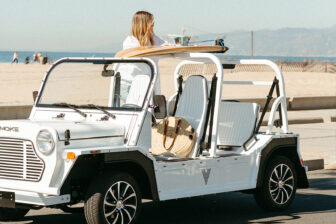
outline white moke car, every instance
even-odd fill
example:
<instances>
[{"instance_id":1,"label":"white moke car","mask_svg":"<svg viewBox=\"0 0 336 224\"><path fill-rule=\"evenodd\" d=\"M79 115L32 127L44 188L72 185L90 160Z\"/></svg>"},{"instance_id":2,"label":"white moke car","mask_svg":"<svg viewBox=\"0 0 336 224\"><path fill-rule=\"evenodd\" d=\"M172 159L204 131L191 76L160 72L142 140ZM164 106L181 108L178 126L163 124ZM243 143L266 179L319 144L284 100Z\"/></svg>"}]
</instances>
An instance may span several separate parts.
<instances>
[{"instance_id":1,"label":"white moke car","mask_svg":"<svg viewBox=\"0 0 336 224\"><path fill-rule=\"evenodd\" d=\"M141 210L142 199L149 199L159 201L234 191L253 193L258 204L267 210L282 210L287 208L293 201L297 188L308 188L306 172L299 150L299 135L289 132L288 127L284 78L279 68L269 60L239 60L240 64L268 64L275 72L274 82L225 81L223 72L224 60L212 53L191 52L187 50L160 56L175 57L182 59L176 68L174 78L176 93L165 103L164 97L156 97L159 103L153 103L153 92L158 75L157 63L148 57L136 58L66 58L58 61L48 70L29 118L25 120L0 121L0 220L10 220L22 218L31 209L49 207L71 210L73 205L84 202L84 211L87 223L135 223ZM173 106L177 117L182 117L190 123L196 132L196 140L193 148L189 155L185 157L162 155L152 155L150 151L152 142L152 123L166 117ZM262 114L258 104L250 102L240 102L233 100L222 100L222 90L228 84L271 85L271 90ZM188 64L210 64L218 68L211 81L206 79L202 74L193 75L184 80L179 78L181 69ZM261 132L260 127L274 89L278 94L272 105L266 129ZM275 124L280 125L281 129L277 133L273 129ZM280 112L280 120L275 120L276 110ZM171 105L179 97L176 107Z\"/></svg>"}]
</instances>

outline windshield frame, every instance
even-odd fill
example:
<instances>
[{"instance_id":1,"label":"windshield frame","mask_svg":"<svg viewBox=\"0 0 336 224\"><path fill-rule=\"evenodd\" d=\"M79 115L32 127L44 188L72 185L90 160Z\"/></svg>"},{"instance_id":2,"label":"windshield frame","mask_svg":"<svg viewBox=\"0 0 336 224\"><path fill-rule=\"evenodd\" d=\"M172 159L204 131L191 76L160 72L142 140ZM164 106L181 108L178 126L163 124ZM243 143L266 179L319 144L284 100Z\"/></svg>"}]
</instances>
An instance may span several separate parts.
<instances>
[{"instance_id":1,"label":"windshield frame","mask_svg":"<svg viewBox=\"0 0 336 224\"><path fill-rule=\"evenodd\" d=\"M150 80L146 93L142 106L138 108L128 108L112 107L108 107L100 106L103 108L107 110L126 111L140 111L146 108L144 108L147 97L148 99L149 91L150 87L154 77L155 71L155 69L152 61L145 58L124 59L108 58L62 58L54 63L47 72L45 77L41 88L39 92L38 97L35 104L35 107L48 108L64 108L66 107L57 106L50 104L42 104L40 103L41 97L42 96L50 75L54 68L63 63L85 63L100 64L105 65L103 64L122 63L144 63L148 65L150 69L151 77L150 75ZM89 108L84 106L86 105L78 105L79 107L78 108L88 109Z\"/></svg>"}]
</instances>

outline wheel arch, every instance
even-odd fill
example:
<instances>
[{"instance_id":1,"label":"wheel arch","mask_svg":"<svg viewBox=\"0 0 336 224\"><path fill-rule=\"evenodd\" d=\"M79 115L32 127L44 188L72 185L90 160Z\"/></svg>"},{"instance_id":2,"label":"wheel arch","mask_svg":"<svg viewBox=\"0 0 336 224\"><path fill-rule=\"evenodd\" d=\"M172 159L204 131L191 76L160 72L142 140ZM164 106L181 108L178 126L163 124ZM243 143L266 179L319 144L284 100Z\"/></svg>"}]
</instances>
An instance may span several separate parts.
<instances>
[{"instance_id":1,"label":"wheel arch","mask_svg":"<svg viewBox=\"0 0 336 224\"><path fill-rule=\"evenodd\" d=\"M125 172L131 175L136 181L139 185L140 189L141 189L142 197L146 199L151 199L157 201L158 199L156 181L151 174L151 171L142 166L144 165L136 161L132 160L125 160L123 161L118 161L107 163L105 163L103 170L103 172L107 172L110 170L116 171Z\"/></svg>"},{"instance_id":2,"label":"wheel arch","mask_svg":"<svg viewBox=\"0 0 336 224\"><path fill-rule=\"evenodd\" d=\"M86 191L91 181L104 172L115 171L126 172L130 174L138 183L144 198L151 199L155 201L159 200L154 169L154 165L152 160L141 153L136 151L128 151L126 152L115 152L111 153L79 156L61 188L61 194L72 194L73 189L79 186L81 194L80 193L79 199L84 197Z\"/></svg>"},{"instance_id":3,"label":"wheel arch","mask_svg":"<svg viewBox=\"0 0 336 224\"><path fill-rule=\"evenodd\" d=\"M257 188L262 186L263 181L266 168L271 159L277 156L284 156L291 160L295 167L297 175L297 188L307 188L309 185L306 173L304 168L301 163L300 158L297 151L297 137L292 137L290 138L284 138L274 139L262 150L261 155L259 170L257 178Z\"/></svg>"}]
</instances>

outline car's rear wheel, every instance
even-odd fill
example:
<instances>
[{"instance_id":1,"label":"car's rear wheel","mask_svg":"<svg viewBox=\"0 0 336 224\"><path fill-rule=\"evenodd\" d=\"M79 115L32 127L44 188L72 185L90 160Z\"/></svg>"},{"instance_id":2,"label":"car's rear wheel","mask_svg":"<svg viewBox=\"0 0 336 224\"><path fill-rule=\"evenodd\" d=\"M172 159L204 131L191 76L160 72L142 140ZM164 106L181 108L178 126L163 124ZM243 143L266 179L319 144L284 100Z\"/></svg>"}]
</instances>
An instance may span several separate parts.
<instances>
[{"instance_id":1,"label":"car's rear wheel","mask_svg":"<svg viewBox=\"0 0 336 224\"><path fill-rule=\"evenodd\" d=\"M0 221L17 221L22 219L29 211L29 209L13 208L0 208Z\"/></svg>"},{"instance_id":2,"label":"car's rear wheel","mask_svg":"<svg viewBox=\"0 0 336 224\"><path fill-rule=\"evenodd\" d=\"M296 171L293 164L287 157L282 156L278 156L273 159L270 162L267 166L265 172L263 182L261 187L257 189L254 195L257 203L259 206L266 210L273 211L278 211L287 209L290 205L295 197L297 185L297 178Z\"/></svg>"},{"instance_id":3,"label":"car's rear wheel","mask_svg":"<svg viewBox=\"0 0 336 224\"><path fill-rule=\"evenodd\" d=\"M108 174L104 175L96 181L93 181L89 189L84 207L85 215L88 224L108 223L110 224L119 223L134 223L139 215L141 208L141 194L139 186L132 176L126 173L116 173L112 174Z\"/></svg>"}]
</instances>

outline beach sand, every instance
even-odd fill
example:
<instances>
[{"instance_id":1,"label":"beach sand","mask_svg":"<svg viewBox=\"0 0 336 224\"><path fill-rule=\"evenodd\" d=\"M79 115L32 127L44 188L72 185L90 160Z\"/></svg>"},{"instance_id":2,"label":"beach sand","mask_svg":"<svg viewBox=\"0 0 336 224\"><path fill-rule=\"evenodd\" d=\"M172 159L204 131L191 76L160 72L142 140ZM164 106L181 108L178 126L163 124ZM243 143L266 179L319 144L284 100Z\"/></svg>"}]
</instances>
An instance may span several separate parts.
<instances>
[{"instance_id":1,"label":"beach sand","mask_svg":"<svg viewBox=\"0 0 336 224\"><path fill-rule=\"evenodd\" d=\"M31 64L20 64L0 63L0 104L33 104L32 92L39 89L46 72L51 65ZM284 72L287 97L310 96L336 96L336 73L299 72ZM223 98L231 99L232 98L263 98L267 96L270 86L249 86L245 85L241 86L223 85ZM159 62L159 67L162 93L168 98L174 93L173 75L175 67L179 61L175 59L164 59ZM248 81L252 80L257 81L272 81L275 73L269 72L244 72L230 73L225 70L224 76L224 80L228 81L237 80Z\"/></svg>"}]
</instances>

